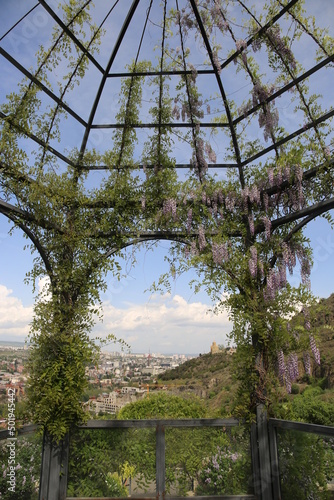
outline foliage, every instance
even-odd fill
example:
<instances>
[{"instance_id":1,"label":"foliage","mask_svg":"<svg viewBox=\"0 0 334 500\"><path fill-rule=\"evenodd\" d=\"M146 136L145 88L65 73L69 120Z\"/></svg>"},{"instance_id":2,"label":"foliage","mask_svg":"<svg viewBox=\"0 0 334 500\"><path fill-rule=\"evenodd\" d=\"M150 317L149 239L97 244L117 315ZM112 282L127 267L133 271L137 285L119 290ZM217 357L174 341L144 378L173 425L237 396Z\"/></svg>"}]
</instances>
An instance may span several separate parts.
<instances>
[{"instance_id":1,"label":"foliage","mask_svg":"<svg viewBox=\"0 0 334 500\"><path fill-rule=\"evenodd\" d=\"M334 446L333 439L314 435L296 431L279 431L278 436L278 446L282 495L283 498L304 498L327 499L331 498L331 494L327 489L328 482L332 480L334 476Z\"/></svg>"},{"instance_id":2,"label":"foliage","mask_svg":"<svg viewBox=\"0 0 334 500\"><path fill-rule=\"evenodd\" d=\"M278 418L322 425L332 426L334 421L334 405L333 401L325 401L321 398L325 395L325 391L318 386L306 388L302 393L294 397L292 401L283 403L275 407L275 416Z\"/></svg>"},{"instance_id":3,"label":"foliage","mask_svg":"<svg viewBox=\"0 0 334 500\"><path fill-rule=\"evenodd\" d=\"M106 481L107 485L109 489L108 494L114 497L124 497L128 496L128 491L127 489L123 484L121 479L116 472L112 474L110 472L107 474Z\"/></svg>"},{"instance_id":4,"label":"foliage","mask_svg":"<svg viewBox=\"0 0 334 500\"><path fill-rule=\"evenodd\" d=\"M113 429L97 430L79 429L71 434L69 464L68 491L68 496L127 496L127 490L124 485L124 480L129 472L128 451L131 440L131 434L124 430Z\"/></svg>"},{"instance_id":5,"label":"foliage","mask_svg":"<svg viewBox=\"0 0 334 500\"><path fill-rule=\"evenodd\" d=\"M202 470L199 477L199 483L195 492L199 495L210 495L233 494L238 494L247 492L247 483L250 478L250 466L248 456L237 451L231 452L230 442L222 446L218 446L216 452L208 461L208 462Z\"/></svg>"},{"instance_id":6,"label":"foliage","mask_svg":"<svg viewBox=\"0 0 334 500\"><path fill-rule=\"evenodd\" d=\"M170 395L164 392L161 392L155 395L151 395L147 398L128 404L121 409L118 414L118 419L148 419L152 418L157 419L162 418L166 419L171 418L177 419L186 418L204 418L206 415L206 410L203 402L194 398L191 400L184 399L178 396Z\"/></svg>"},{"instance_id":7,"label":"foliage","mask_svg":"<svg viewBox=\"0 0 334 500\"><path fill-rule=\"evenodd\" d=\"M100 315L100 292L106 289L105 275L110 270L119 278L121 268L111 256L109 238L101 237L120 225L129 229L135 226L134 207L123 210L127 203L121 193L135 191L139 197L136 177L130 168L111 173L99 189L87 188L83 169L86 164L97 164L102 158L95 150L86 153L72 150L70 165L63 169L49 153L48 146L39 150L35 164L31 167L27 154L22 151L19 144L22 130L28 131L30 122L34 124L36 136L47 143L59 135L59 114L64 110L58 106L36 117L43 104L39 87L32 82L22 84L17 94L12 93L2 108L7 117L3 124L1 139L2 160L8 166L2 186L5 196L24 206L27 218L20 219L10 218L30 239L32 252L38 251L33 269L26 278L36 284L36 280L47 276L46 284L36 300L30 335L31 353L27 366L29 377L27 393L32 419L43 426L56 441L62 439L71 426L84 421L85 415L80 400L87 383L85 368L96 360L98 345L89 335L93 325ZM70 48L72 41L55 27L52 50L41 49L38 55L39 67L35 74L47 82L48 76L60 62L61 56ZM117 163L119 167L131 164L135 140L135 132L126 126L122 132L116 131L114 135L115 149L105 154L103 159L107 165ZM141 97L140 77L124 82L124 93L130 92L132 97L120 99L119 114L127 120L136 120ZM76 51L66 60L71 72L62 91L62 98L70 85L79 84L87 68L87 59ZM89 10L82 8L81 2L75 2L72 10L63 5L64 14L72 29L78 28L78 35L83 24L90 23ZM97 49L100 34L92 23L89 47L92 52ZM121 236L114 235L113 242L116 252L121 246ZM103 207L105 199L112 200L113 210L106 212ZM116 341L115 336L111 334L107 341ZM145 62L137 67L143 70Z\"/></svg>"},{"instance_id":8,"label":"foliage","mask_svg":"<svg viewBox=\"0 0 334 500\"><path fill-rule=\"evenodd\" d=\"M9 451L6 440L0 441L0 462L2 465L0 476L0 484L1 500L15 500L19 498L23 500L37 500L38 496L40 470L41 466L42 439L41 436L36 434L35 436L19 437L15 443L15 464L9 464ZM10 466L15 467L15 491L9 490Z\"/></svg>"},{"instance_id":9,"label":"foliage","mask_svg":"<svg viewBox=\"0 0 334 500\"><path fill-rule=\"evenodd\" d=\"M166 434L166 487L168 492L173 485L178 484L179 490L189 489L189 485L200 463L202 451L205 447L208 437L204 429L190 430L167 429ZM121 409L118 415L118 419L161 419L204 418L206 414L205 405L199 400L190 400L160 392L160 393L127 405ZM131 458L131 462L136 468L138 482L145 490L154 479L156 474L155 465L155 435L148 430L144 429L133 432L133 441L128 453Z\"/></svg>"},{"instance_id":10,"label":"foliage","mask_svg":"<svg viewBox=\"0 0 334 500\"><path fill-rule=\"evenodd\" d=\"M242 453L243 461L242 474L240 470L232 488L234 492L240 488L246 491L248 482L250 478L250 470L249 437L247 432L242 429L230 430L200 427L202 428L184 429L167 428L165 433L166 447L166 490L170 491L174 489L183 496L193 488L194 483L200 481L203 464L214 451L218 445L231 449L231 445ZM202 418L206 416L206 411L204 405L198 401L184 399L164 393L160 393L144 400L129 404L120 411L118 418L127 419L160 418ZM136 478L145 489L155 477L155 435L142 429L131 434L133 439L128 453L136 469Z\"/></svg>"}]
</instances>

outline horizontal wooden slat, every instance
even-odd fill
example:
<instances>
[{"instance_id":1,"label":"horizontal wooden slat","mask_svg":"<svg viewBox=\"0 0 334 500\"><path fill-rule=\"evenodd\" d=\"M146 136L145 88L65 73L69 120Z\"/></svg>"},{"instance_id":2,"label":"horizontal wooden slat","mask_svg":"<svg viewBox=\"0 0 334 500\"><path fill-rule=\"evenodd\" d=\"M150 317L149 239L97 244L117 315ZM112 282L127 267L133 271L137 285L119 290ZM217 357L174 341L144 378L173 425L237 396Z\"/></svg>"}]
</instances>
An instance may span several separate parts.
<instances>
[{"instance_id":1,"label":"horizontal wooden slat","mask_svg":"<svg viewBox=\"0 0 334 500\"><path fill-rule=\"evenodd\" d=\"M180 419L176 420L170 419L156 419L134 420L90 420L84 425L79 427L83 429L87 428L91 429L114 428L140 428L155 427L158 425L162 425L168 427L229 427L238 426L241 422L237 419L232 418L228 419Z\"/></svg>"},{"instance_id":2,"label":"horizontal wooden slat","mask_svg":"<svg viewBox=\"0 0 334 500\"><path fill-rule=\"evenodd\" d=\"M276 419L271 418L268 422L269 425L274 427L289 430L294 430L311 433L323 435L334 435L334 427L315 424L306 423L291 421Z\"/></svg>"},{"instance_id":3,"label":"horizontal wooden slat","mask_svg":"<svg viewBox=\"0 0 334 500\"><path fill-rule=\"evenodd\" d=\"M246 495L230 495L208 496L192 496L191 499L194 500L256 500L256 497L253 495L244 494ZM128 500L132 497L123 497L125 498L117 497L66 497L66 500ZM190 497L182 497L170 496L166 495L165 498L167 500L189 500ZM138 497L134 497L138 500L151 500L156 497Z\"/></svg>"}]
</instances>

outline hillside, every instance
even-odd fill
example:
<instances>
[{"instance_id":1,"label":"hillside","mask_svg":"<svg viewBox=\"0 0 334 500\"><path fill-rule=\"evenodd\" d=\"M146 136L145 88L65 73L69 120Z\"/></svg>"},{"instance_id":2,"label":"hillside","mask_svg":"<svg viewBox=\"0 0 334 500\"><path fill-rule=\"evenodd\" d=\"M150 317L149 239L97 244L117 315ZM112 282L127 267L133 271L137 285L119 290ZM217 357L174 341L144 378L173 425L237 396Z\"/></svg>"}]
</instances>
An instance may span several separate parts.
<instances>
[{"instance_id":1,"label":"hillside","mask_svg":"<svg viewBox=\"0 0 334 500\"><path fill-rule=\"evenodd\" d=\"M207 400L211 411L215 412L220 410L223 405L225 409L224 414L228 414L230 409L230 402L232 401L234 389L231 371L232 356L225 350L215 354L205 354L186 362L175 369L169 370L160 376L160 382L165 384L171 389L173 393L180 394L181 392L184 396L195 395L203 399Z\"/></svg>"},{"instance_id":2,"label":"hillside","mask_svg":"<svg viewBox=\"0 0 334 500\"><path fill-rule=\"evenodd\" d=\"M215 354L205 354L186 362L177 368L166 372L160 376L160 382L166 384L173 393L182 393L186 396L195 395L207 401L211 412L225 415L229 414L236 387L236 382L232 380L231 367L232 356L227 349ZM321 299L317 305L310 308L310 316L312 328L312 333L315 337L321 356L321 366L319 367L312 361L312 376L309 381L305 376L301 352L299 364L300 377L295 385L295 391L300 392L306 387L308 383L321 382L322 387L330 389L334 388L334 293L328 299ZM299 314L291 321L294 327L304 322L303 314Z\"/></svg>"}]
</instances>

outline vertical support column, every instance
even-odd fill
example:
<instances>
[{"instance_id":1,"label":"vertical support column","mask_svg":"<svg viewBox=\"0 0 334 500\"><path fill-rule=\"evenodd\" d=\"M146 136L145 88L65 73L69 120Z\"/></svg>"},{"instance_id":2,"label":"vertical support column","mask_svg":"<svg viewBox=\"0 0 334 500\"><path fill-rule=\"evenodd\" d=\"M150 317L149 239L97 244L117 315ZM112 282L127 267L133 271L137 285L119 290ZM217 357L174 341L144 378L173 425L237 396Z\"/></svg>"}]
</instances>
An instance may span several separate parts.
<instances>
[{"instance_id":1,"label":"vertical support column","mask_svg":"<svg viewBox=\"0 0 334 500\"><path fill-rule=\"evenodd\" d=\"M52 442L46 432L44 434L43 441L42 460L40 481L39 500L65 500L66 498L68 467L69 440L67 435L58 445Z\"/></svg>"},{"instance_id":2,"label":"vertical support column","mask_svg":"<svg viewBox=\"0 0 334 500\"><path fill-rule=\"evenodd\" d=\"M258 405L256 412L256 416L257 420L256 422L257 430L258 450L259 456L259 467L261 483L261 500L273 500L272 483L271 472L270 455L269 440L267 418L267 414L265 410L263 405Z\"/></svg>"},{"instance_id":3,"label":"vertical support column","mask_svg":"<svg viewBox=\"0 0 334 500\"><path fill-rule=\"evenodd\" d=\"M280 478L279 475L279 462L277 442L277 430L271 423L270 425L270 419L268 424L269 434L270 451L271 463L271 472L273 488L273 496L274 500L281 500Z\"/></svg>"},{"instance_id":4,"label":"vertical support column","mask_svg":"<svg viewBox=\"0 0 334 500\"><path fill-rule=\"evenodd\" d=\"M157 423L156 432L156 496L157 500L164 500L165 496L165 429L163 425Z\"/></svg>"},{"instance_id":5,"label":"vertical support column","mask_svg":"<svg viewBox=\"0 0 334 500\"><path fill-rule=\"evenodd\" d=\"M257 424L253 423L251 427L250 439L251 441L251 450L252 464L253 482L254 494L257 499L261 500L261 478L259 460L258 440L257 431Z\"/></svg>"}]
</instances>

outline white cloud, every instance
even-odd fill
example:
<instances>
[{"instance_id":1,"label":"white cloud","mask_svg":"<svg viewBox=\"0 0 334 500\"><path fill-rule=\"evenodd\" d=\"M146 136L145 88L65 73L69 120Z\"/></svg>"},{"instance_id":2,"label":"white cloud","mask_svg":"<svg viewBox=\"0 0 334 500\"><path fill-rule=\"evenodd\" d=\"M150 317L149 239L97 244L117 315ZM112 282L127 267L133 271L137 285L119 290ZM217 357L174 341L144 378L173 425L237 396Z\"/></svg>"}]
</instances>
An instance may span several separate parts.
<instances>
[{"instance_id":1,"label":"white cloud","mask_svg":"<svg viewBox=\"0 0 334 500\"><path fill-rule=\"evenodd\" d=\"M94 330L97 335L102 336L111 333L129 343L133 352L147 352L150 348L151 352L170 352L191 353L208 352L213 339L219 344L226 344L226 335L231 331L232 325L229 321L226 313L214 315L206 304L199 302L188 303L182 296L176 295L172 297L167 294L160 296L154 296L145 304L128 303L125 308L116 308L109 302L103 303L103 323L99 323Z\"/></svg>"},{"instance_id":2,"label":"white cloud","mask_svg":"<svg viewBox=\"0 0 334 500\"><path fill-rule=\"evenodd\" d=\"M0 285L0 339L7 340L23 341L29 333L29 323L31 322L33 313L33 306L24 306L19 298L12 295L12 291L3 285Z\"/></svg>"},{"instance_id":3,"label":"white cloud","mask_svg":"<svg viewBox=\"0 0 334 500\"><path fill-rule=\"evenodd\" d=\"M103 303L103 321L96 324L93 334L103 338L110 333L130 344L132 352L148 352L195 353L202 353L209 352L211 343L215 340L219 344L226 344L226 336L232 328L226 313L215 315L209 311L209 306L201 302L188 303L181 295L153 295L150 300L142 304L127 303L121 307L116 307L107 301ZM23 341L29 333L29 325L33 316L33 306L24 306L21 300L13 295L13 291L0 284L0 340L9 340ZM109 349L114 350L113 345Z\"/></svg>"}]
</instances>

